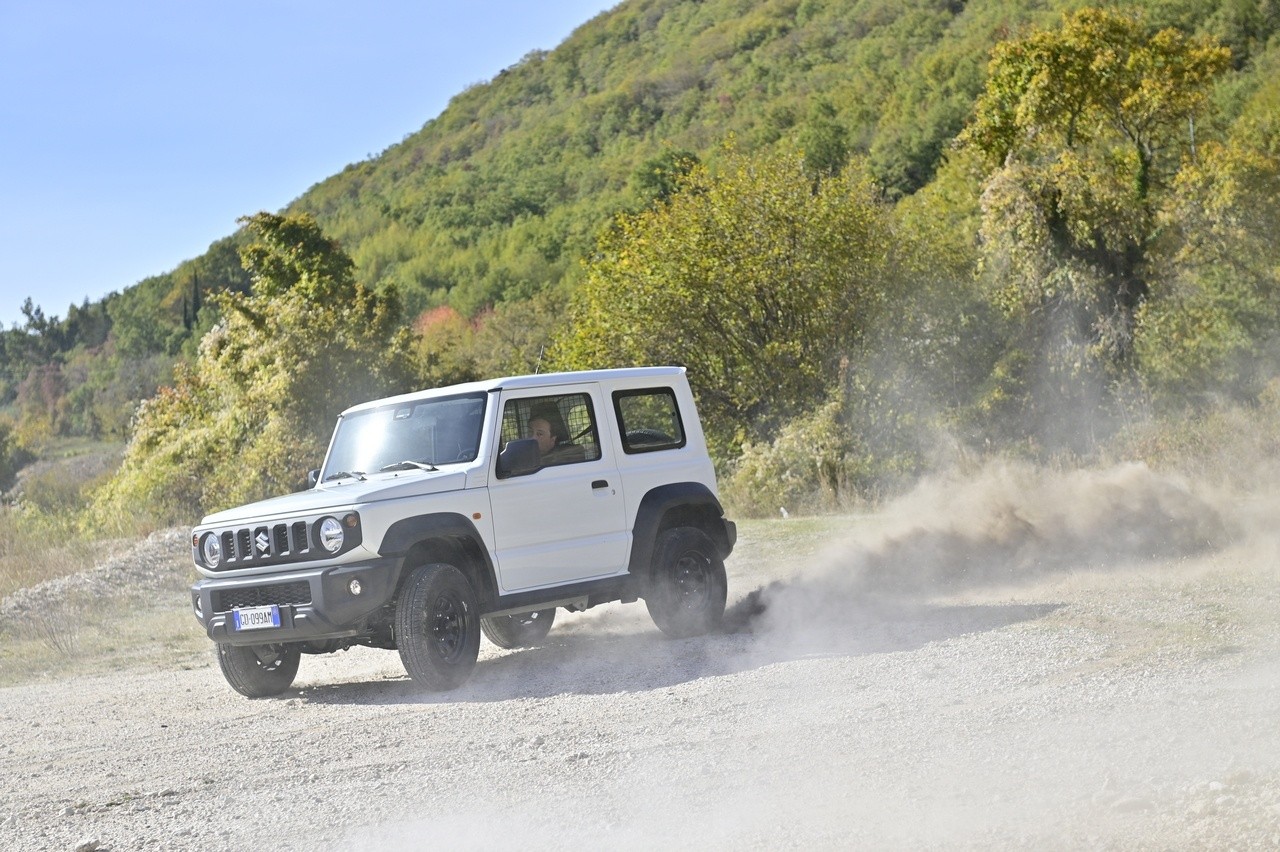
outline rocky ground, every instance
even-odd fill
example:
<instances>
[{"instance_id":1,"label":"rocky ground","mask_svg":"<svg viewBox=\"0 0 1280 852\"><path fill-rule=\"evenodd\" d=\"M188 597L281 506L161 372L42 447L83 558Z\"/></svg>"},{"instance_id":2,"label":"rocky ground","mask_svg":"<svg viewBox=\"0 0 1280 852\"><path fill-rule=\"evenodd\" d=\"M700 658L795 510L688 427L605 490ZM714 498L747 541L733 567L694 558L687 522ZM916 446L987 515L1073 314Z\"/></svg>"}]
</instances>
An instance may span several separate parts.
<instances>
[{"instance_id":1,"label":"rocky ground","mask_svg":"<svg viewBox=\"0 0 1280 852\"><path fill-rule=\"evenodd\" d=\"M875 519L848 519L825 541L791 534L795 520L746 526L730 568L732 633L680 641L665 640L649 622L642 603L562 616L542 647L506 652L484 643L474 679L452 694L426 694L406 678L395 653L363 650L305 659L294 689L280 699L249 701L229 691L209 658L152 670L133 668L0 689L0 849L418 849L447 841L455 848L605 848L1269 849L1280 847L1280 587L1275 501L1201 494L1180 481L1129 467L1065 477L999 469L972 480L934 482ZM130 558L178 571L188 571L185 535L156 535Z\"/></svg>"}]
</instances>

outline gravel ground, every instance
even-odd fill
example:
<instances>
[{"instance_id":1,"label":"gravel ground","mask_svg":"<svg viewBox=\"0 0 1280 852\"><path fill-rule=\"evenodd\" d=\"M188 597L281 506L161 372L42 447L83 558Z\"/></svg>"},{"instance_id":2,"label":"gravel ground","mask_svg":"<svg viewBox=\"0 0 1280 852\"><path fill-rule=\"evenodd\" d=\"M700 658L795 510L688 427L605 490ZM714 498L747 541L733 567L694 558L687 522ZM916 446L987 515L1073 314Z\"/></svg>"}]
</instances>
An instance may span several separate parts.
<instances>
[{"instance_id":1,"label":"gravel ground","mask_svg":"<svg viewBox=\"0 0 1280 852\"><path fill-rule=\"evenodd\" d=\"M127 670L0 689L0 849L418 849L447 841L455 848L606 846L611 848L1270 849L1280 847L1280 661L1277 500L1210 497L1136 466L1065 477L999 468L971 480L932 482L876 519L849 519L848 531L817 548L785 534L785 523L750 525L729 565L734 633L681 641L663 639L641 605L612 605L561 618L542 647L506 652L484 643L474 678L455 693L425 694L406 678L395 654L364 649L305 659L294 688L280 699L249 701L231 692L210 660L193 669ZM185 538L180 531L144 542L133 559L186 571Z\"/></svg>"}]
</instances>

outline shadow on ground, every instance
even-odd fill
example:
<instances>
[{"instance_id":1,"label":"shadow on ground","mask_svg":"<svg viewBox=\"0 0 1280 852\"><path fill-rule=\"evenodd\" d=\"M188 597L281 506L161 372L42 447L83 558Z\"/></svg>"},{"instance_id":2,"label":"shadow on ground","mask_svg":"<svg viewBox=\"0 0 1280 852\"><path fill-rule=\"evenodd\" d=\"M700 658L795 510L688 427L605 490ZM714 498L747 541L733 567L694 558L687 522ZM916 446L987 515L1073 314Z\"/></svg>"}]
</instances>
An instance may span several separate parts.
<instances>
[{"instance_id":1,"label":"shadow on ground","mask_svg":"<svg viewBox=\"0 0 1280 852\"><path fill-rule=\"evenodd\" d=\"M952 605L944 606L917 603L883 602L846 608L839 623L827 620L795 630L743 631L670 641L651 626L626 634L608 633L600 620L592 627L553 631L542 645L481 659L471 679L463 687L449 693L427 693L407 678L310 686L290 695L314 704L426 704L484 702L542 698L567 694L590 695L658 690L704 678L728 675L789 661L892 653L915 650L927 644L1040 619L1060 608L1061 604Z\"/></svg>"}]
</instances>

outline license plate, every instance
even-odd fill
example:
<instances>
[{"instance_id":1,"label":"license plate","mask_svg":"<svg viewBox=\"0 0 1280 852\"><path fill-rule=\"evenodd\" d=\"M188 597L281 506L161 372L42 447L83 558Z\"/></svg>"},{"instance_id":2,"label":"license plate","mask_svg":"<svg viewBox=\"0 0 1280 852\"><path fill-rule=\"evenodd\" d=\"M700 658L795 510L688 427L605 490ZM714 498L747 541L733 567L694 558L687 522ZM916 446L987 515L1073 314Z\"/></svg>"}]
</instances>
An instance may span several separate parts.
<instances>
[{"instance_id":1,"label":"license plate","mask_svg":"<svg viewBox=\"0 0 1280 852\"><path fill-rule=\"evenodd\" d=\"M278 605L265 606L237 609L233 610L234 629L240 631L269 628L277 628L281 626L280 610Z\"/></svg>"}]
</instances>

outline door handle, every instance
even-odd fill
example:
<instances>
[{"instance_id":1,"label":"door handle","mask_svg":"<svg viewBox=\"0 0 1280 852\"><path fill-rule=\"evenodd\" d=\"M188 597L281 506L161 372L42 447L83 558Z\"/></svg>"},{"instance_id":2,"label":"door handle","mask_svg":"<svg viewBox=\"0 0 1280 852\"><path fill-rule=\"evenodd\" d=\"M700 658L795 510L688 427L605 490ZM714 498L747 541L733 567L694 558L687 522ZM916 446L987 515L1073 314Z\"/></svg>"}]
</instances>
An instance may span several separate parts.
<instances>
[{"instance_id":1,"label":"door handle","mask_svg":"<svg viewBox=\"0 0 1280 852\"><path fill-rule=\"evenodd\" d=\"M606 480L600 479L592 482L592 489L598 490L599 489L607 488L610 484Z\"/></svg>"}]
</instances>

